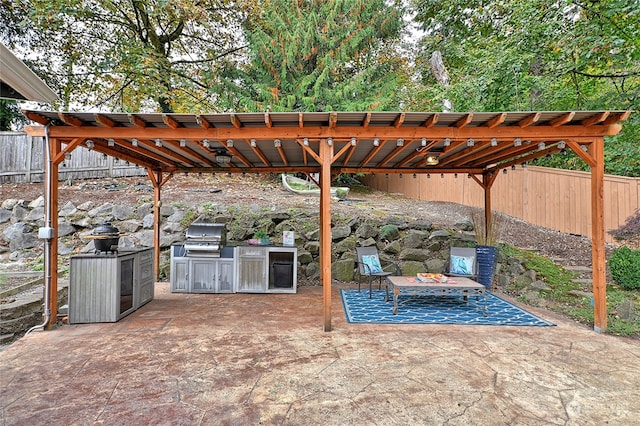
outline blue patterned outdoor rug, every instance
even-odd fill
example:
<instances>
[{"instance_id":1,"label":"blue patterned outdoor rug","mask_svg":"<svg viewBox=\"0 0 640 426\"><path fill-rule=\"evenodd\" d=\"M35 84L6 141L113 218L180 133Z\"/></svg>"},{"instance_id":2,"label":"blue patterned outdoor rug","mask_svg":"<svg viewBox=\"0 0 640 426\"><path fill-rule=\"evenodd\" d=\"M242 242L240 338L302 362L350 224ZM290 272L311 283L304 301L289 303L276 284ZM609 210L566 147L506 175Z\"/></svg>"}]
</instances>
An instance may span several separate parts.
<instances>
[{"instance_id":1,"label":"blue patterned outdoor rug","mask_svg":"<svg viewBox=\"0 0 640 426\"><path fill-rule=\"evenodd\" d=\"M461 297L445 296L420 296L419 291L400 295L397 315L392 314L393 302L390 295L389 303L384 301L385 290L374 290L371 300L368 289L359 290L347 290L341 289L341 296L348 323L400 324L455 324L488 325L535 326L554 326L554 324L538 317L490 293L487 293L487 306L488 316L483 316L482 307L484 300L470 297L468 306Z\"/></svg>"}]
</instances>

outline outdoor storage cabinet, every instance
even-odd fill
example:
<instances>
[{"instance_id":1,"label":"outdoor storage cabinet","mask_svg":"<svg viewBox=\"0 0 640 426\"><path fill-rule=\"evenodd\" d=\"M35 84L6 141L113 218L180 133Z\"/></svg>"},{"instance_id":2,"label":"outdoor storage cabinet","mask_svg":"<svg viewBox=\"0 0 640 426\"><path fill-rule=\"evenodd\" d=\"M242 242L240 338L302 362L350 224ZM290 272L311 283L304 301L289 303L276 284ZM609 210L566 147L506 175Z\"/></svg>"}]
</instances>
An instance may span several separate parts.
<instances>
[{"instance_id":1,"label":"outdoor storage cabinet","mask_svg":"<svg viewBox=\"0 0 640 426\"><path fill-rule=\"evenodd\" d=\"M150 248L119 251L108 254L104 253L96 254L84 254L70 257L69 309L69 323L115 322L134 311L154 298L153 268L152 263L154 249Z\"/></svg>"}]
</instances>

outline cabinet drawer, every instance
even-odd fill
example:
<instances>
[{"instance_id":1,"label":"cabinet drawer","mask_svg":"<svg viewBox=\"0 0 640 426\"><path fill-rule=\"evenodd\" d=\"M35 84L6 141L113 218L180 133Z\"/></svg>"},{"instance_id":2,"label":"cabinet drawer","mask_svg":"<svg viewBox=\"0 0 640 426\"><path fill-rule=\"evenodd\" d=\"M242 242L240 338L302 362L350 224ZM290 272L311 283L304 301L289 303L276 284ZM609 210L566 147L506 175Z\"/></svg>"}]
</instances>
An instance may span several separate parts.
<instances>
[{"instance_id":1,"label":"cabinet drawer","mask_svg":"<svg viewBox=\"0 0 640 426\"><path fill-rule=\"evenodd\" d=\"M238 248L239 252L239 256L265 256L266 250L266 248L262 247L240 247Z\"/></svg>"},{"instance_id":2,"label":"cabinet drawer","mask_svg":"<svg viewBox=\"0 0 640 426\"><path fill-rule=\"evenodd\" d=\"M146 262L148 263L141 263L140 268L140 282L141 284L152 283L153 281L153 267L152 263Z\"/></svg>"},{"instance_id":3,"label":"cabinet drawer","mask_svg":"<svg viewBox=\"0 0 640 426\"><path fill-rule=\"evenodd\" d=\"M153 259L153 250L145 250L139 254L140 263L142 263L151 262Z\"/></svg>"},{"instance_id":4,"label":"cabinet drawer","mask_svg":"<svg viewBox=\"0 0 640 426\"><path fill-rule=\"evenodd\" d=\"M153 299L154 294L154 288L153 284L148 284L140 287L140 305L144 304Z\"/></svg>"}]
</instances>

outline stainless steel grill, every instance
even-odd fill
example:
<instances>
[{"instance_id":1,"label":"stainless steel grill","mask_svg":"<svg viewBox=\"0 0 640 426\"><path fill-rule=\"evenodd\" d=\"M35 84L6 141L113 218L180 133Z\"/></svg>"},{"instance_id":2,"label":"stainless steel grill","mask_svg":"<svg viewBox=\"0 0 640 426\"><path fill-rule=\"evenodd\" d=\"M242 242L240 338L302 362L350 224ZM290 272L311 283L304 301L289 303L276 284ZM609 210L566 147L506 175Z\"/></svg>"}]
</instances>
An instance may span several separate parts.
<instances>
[{"instance_id":1,"label":"stainless steel grill","mask_svg":"<svg viewBox=\"0 0 640 426\"><path fill-rule=\"evenodd\" d=\"M187 256L220 257L222 248L226 243L226 229L225 224L215 223L194 223L189 226L186 232L186 241L184 247Z\"/></svg>"}]
</instances>

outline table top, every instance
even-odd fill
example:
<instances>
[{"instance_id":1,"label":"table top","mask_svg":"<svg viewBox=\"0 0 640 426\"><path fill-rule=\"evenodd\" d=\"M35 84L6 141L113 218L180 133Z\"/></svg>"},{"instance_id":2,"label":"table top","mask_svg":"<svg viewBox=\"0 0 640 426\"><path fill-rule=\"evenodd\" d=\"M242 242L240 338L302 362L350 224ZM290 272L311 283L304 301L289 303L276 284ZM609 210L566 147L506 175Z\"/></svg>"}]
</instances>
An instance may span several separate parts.
<instances>
[{"instance_id":1,"label":"table top","mask_svg":"<svg viewBox=\"0 0 640 426\"><path fill-rule=\"evenodd\" d=\"M413 276L387 276L387 280L391 285L392 287L403 288L444 288L467 289L485 289L484 285L481 284L466 277L450 277L448 282L443 283L439 282L420 282Z\"/></svg>"}]
</instances>

